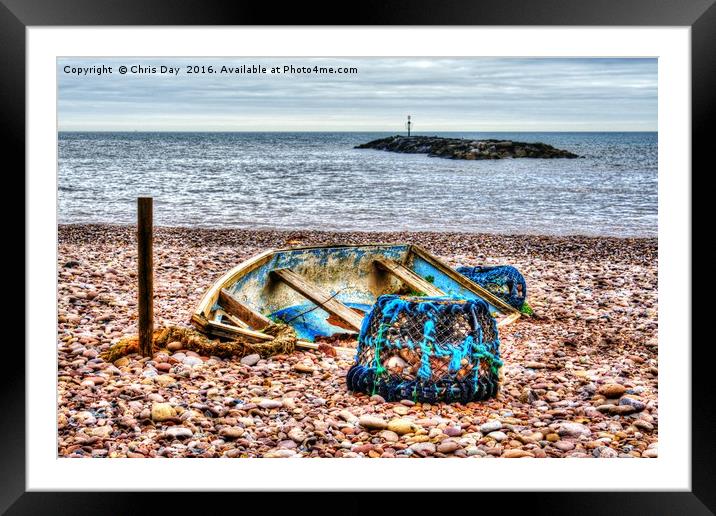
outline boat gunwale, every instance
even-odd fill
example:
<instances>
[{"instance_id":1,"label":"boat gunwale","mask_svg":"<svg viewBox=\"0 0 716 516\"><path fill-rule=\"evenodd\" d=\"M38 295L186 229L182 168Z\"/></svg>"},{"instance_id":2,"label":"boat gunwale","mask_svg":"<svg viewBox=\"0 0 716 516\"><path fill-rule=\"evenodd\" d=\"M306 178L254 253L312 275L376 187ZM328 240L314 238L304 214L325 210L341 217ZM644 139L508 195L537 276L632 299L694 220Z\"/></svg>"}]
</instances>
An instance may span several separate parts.
<instances>
[{"instance_id":1,"label":"boat gunwale","mask_svg":"<svg viewBox=\"0 0 716 516\"><path fill-rule=\"evenodd\" d=\"M469 278L459 273L442 260L432 254L424 248L416 244L410 244L411 251L422 259L437 267L440 271L485 300L500 310L503 314L511 316L517 314L521 314L521 312L490 292Z\"/></svg>"}]
</instances>

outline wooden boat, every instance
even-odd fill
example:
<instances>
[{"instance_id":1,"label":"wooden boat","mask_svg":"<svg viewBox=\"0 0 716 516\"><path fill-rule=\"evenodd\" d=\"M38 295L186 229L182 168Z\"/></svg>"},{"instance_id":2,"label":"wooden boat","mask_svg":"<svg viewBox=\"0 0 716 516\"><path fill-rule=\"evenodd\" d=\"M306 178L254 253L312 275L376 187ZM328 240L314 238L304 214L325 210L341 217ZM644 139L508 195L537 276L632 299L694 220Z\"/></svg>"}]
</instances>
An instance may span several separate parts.
<instances>
[{"instance_id":1,"label":"wooden boat","mask_svg":"<svg viewBox=\"0 0 716 516\"><path fill-rule=\"evenodd\" d=\"M509 323L520 317L520 312L452 268L419 246L407 244L372 244L368 245L332 245L312 247L298 247L266 251L238 265L226 273L206 292L192 317L193 324L206 333L219 337L234 338L238 336L259 342L273 339L260 331L273 321L288 323L294 328L303 347L316 347L315 340L320 337L349 337L358 333L365 315L381 294L403 294L456 297L466 299L481 299L487 303L499 326Z\"/></svg>"}]
</instances>

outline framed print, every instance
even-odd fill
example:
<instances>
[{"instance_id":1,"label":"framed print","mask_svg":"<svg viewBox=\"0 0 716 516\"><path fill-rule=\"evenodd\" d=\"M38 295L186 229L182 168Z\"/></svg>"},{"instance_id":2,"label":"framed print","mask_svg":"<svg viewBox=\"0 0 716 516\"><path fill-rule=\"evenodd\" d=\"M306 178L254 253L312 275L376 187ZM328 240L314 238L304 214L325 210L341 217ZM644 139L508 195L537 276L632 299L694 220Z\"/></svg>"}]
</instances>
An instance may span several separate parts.
<instances>
[{"instance_id":1,"label":"framed print","mask_svg":"<svg viewBox=\"0 0 716 516\"><path fill-rule=\"evenodd\" d=\"M692 268L692 221L692 171L704 166L714 86L713 43L716 10L710 1L652 4L636 1L567 6L559 2L449 3L439 9L425 2L363 6L348 26L322 13L202 5L3 1L3 103L9 148L26 166L25 352L8 345L11 366L3 376L5 449L2 508L10 514L136 510L136 491L368 491L532 491L513 499L522 507L549 507L549 513L607 513L634 506L650 513L710 514L714 507L708 361L692 327Z\"/></svg>"}]
</instances>

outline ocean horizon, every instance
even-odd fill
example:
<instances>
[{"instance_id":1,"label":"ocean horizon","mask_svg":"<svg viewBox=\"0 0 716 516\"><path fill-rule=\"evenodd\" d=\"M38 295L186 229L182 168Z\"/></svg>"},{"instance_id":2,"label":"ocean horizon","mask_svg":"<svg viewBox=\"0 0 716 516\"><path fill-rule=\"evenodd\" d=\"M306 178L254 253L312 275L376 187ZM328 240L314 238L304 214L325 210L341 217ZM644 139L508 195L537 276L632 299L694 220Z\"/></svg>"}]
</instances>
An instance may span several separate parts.
<instances>
[{"instance_id":1,"label":"ocean horizon","mask_svg":"<svg viewBox=\"0 0 716 516\"><path fill-rule=\"evenodd\" d=\"M155 198L155 224L165 226L220 228L346 231L427 231L485 233L649 237L657 236L658 136L656 132L505 132L415 131L415 135L505 139L546 143L584 156L577 159L516 159L469 161L352 148L367 141L401 133L386 131L325 132L167 131L60 131L58 159L58 223L135 223L137 196L150 196Z\"/></svg>"}]
</instances>

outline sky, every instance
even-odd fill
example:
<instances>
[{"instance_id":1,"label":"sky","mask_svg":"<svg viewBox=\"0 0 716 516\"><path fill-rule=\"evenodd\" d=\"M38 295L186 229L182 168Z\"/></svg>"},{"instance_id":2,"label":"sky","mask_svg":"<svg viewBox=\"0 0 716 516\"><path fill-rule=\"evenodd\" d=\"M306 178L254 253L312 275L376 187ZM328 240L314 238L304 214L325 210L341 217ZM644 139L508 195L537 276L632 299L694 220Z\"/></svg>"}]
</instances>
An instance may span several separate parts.
<instances>
[{"instance_id":1,"label":"sky","mask_svg":"<svg viewBox=\"0 0 716 516\"><path fill-rule=\"evenodd\" d=\"M58 129L66 131L403 131L407 114L412 116L415 133L435 131L657 131L657 59L537 58L179 58L58 58ZM283 73L283 67L357 67L357 73L338 74L304 73ZM266 74L231 73L229 69L245 65L265 66ZM212 66L216 73L186 74L187 66ZM131 73L131 67L155 68L157 73ZM112 73L95 74L92 67L112 67ZM161 73L161 66L180 69L180 73ZM118 74L120 65L128 67L129 73ZM72 68L89 69L87 73L78 73ZM276 66L282 73L270 73Z\"/></svg>"}]
</instances>

